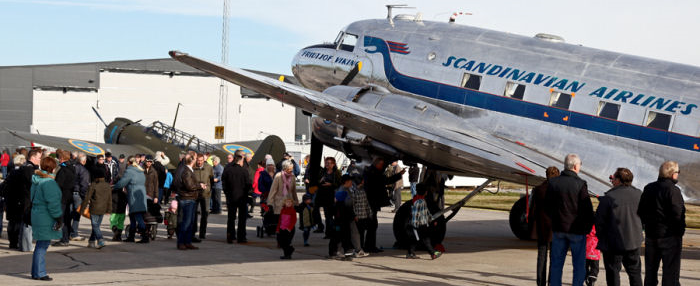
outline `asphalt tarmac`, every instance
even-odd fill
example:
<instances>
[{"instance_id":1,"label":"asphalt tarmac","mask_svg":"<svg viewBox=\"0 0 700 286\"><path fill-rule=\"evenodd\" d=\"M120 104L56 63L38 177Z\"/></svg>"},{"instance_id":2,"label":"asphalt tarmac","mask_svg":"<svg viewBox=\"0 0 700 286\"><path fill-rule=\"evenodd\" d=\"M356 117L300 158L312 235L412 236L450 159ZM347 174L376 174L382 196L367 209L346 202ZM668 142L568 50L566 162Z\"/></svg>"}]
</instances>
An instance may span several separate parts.
<instances>
[{"instance_id":1,"label":"asphalt tarmac","mask_svg":"<svg viewBox=\"0 0 700 286\"><path fill-rule=\"evenodd\" d=\"M0 285L244 285L492 285L535 285L536 242L515 239L508 227L508 212L466 208L462 210L449 224L445 243L447 252L437 260L432 260L426 252L418 252L419 259L405 259L406 250L390 249L394 241L391 231L392 212L381 212L378 243L385 248L385 252L347 261L326 259L328 240L322 239L323 234L312 234L309 247L303 247L301 233L297 230L293 244L296 249L292 260L280 260L281 249L277 249L275 238L255 238L255 227L262 223L259 215L248 221L248 244L225 244L225 215L210 215L207 239L197 245L200 250L177 251L175 240L166 239L164 226L160 225L158 239L148 244L120 243L108 241L106 247L100 250L86 248L87 241L74 242L68 247L50 247L46 258L48 273L54 280L50 282L30 280L31 254L7 249L6 231L0 240ZM688 230L684 239L681 285L700 285L700 230ZM572 271L569 257L564 269L564 281L570 283ZM81 235L89 236L90 224L83 218L80 230ZM601 263L598 285L604 285L605 273ZM108 226L103 224L102 230L105 236L112 236ZM624 270L621 275L622 285L628 284Z\"/></svg>"}]
</instances>

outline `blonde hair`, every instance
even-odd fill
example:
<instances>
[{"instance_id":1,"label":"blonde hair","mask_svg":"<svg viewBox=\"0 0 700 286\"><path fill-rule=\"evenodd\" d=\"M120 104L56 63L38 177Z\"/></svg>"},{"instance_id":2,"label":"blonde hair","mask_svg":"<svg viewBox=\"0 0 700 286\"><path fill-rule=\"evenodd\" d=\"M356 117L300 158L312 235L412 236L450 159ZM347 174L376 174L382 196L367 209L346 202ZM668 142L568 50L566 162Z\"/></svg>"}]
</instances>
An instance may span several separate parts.
<instances>
[{"instance_id":1,"label":"blonde hair","mask_svg":"<svg viewBox=\"0 0 700 286\"><path fill-rule=\"evenodd\" d=\"M679 172L679 167L677 162L673 161L666 161L660 166L659 171L659 177L662 178L672 178L674 174Z\"/></svg>"}]
</instances>

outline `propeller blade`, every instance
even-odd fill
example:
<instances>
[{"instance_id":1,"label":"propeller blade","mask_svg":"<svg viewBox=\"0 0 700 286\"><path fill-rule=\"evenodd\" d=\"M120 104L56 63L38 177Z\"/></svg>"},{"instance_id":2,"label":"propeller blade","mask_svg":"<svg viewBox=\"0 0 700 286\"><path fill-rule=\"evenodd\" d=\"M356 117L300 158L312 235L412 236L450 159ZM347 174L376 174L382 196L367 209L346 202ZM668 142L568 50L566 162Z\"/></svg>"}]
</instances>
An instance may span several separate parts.
<instances>
[{"instance_id":1,"label":"propeller blade","mask_svg":"<svg viewBox=\"0 0 700 286\"><path fill-rule=\"evenodd\" d=\"M105 126L106 128L108 125L103 119L97 110L93 107L92 108L92 109L98 118Z\"/></svg>"},{"instance_id":2,"label":"propeller blade","mask_svg":"<svg viewBox=\"0 0 700 286\"><path fill-rule=\"evenodd\" d=\"M362 63L360 60L354 67L343 80L340 85L348 85L360 71L362 68Z\"/></svg>"}]
</instances>

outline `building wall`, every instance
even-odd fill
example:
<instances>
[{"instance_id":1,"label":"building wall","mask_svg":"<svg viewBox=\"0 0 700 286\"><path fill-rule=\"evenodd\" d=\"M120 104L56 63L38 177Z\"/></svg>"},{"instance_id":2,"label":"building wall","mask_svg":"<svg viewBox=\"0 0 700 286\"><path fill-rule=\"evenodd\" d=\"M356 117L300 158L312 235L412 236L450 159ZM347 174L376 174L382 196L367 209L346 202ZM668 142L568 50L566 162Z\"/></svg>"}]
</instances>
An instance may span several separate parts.
<instances>
[{"instance_id":1,"label":"building wall","mask_svg":"<svg viewBox=\"0 0 700 286\"><path fill-rule=\"evenodd\" d=\"M161 121L167 124L172 124L178 102L182 103L175 127L214 144L214 126L218 125L218 103L220 79L212 77L180 75L127 73L121 72L99 72L100 88L96 91L52 91L34 90L32 132L37 130L42 134L103 142L104 127L90 108L95 106L108 124L116 117L124 117L135 121L139 119L144 126L154 121ZM228 83L228 107L225 142L262 139L269 134L280 136L284 142L294 142L295 128L295 108L283 105L275 100L241 98L239 87Z\"/></svg>"}]
</instances>

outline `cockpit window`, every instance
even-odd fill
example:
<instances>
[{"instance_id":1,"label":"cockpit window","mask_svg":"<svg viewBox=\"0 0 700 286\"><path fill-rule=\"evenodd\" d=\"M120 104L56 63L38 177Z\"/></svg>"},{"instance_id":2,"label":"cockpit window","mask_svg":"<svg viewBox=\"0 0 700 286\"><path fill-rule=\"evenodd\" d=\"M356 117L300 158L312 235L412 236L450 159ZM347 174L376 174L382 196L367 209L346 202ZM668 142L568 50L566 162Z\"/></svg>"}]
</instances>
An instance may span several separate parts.
<instances>
[{"instance_id":1,"label":"cockpit window","mask_svg":"<svg viewBox=\"0 0 700 286\"><path fill-rule=\"evenodd\" d=\"M353 51L354 47L357 43L358 37L357 35L349 34L350 33L341 32L338 36L335 43L337 44L336 48L351 52Z\"/></svg>"}]
</instances>

